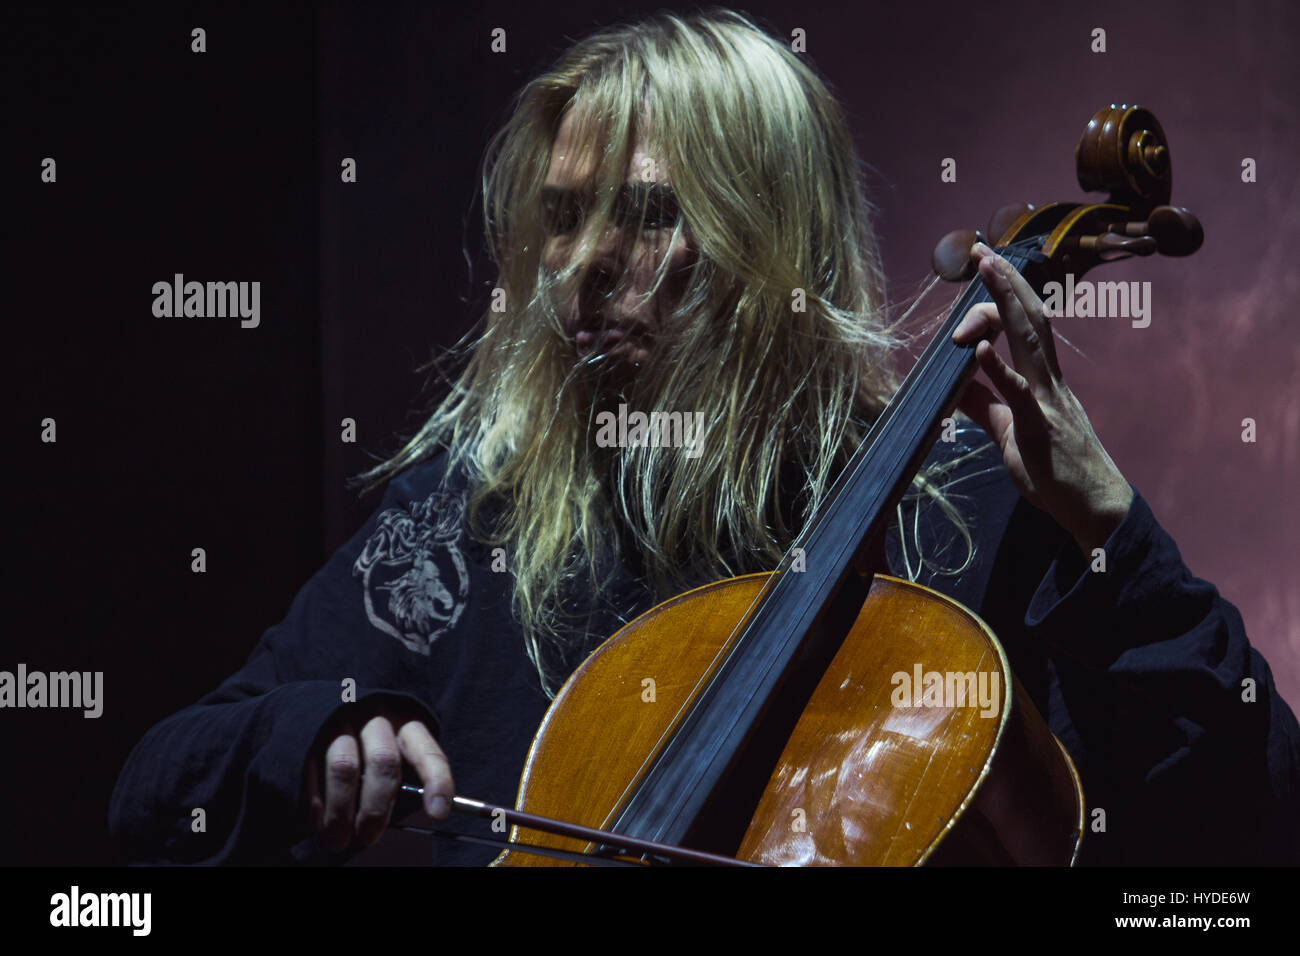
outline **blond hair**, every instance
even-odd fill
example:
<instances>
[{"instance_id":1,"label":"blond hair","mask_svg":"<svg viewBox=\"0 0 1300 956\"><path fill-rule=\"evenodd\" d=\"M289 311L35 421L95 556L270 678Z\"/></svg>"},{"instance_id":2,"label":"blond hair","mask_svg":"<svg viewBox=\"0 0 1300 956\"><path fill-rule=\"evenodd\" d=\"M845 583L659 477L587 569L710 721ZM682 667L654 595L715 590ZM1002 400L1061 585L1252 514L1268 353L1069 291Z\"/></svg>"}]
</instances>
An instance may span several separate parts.
<instances>
[{"instance_id":1,"label":"blond hair","mask_svg":"<svg viewBox=\"0 0 1300 956\"><path fill-rule=\"evenodd\" d=\"M469 359L444 400L397 453L357 478L371 487L445 447L448 473L463 468L471 483L467 522L478 539L506 547L514 577L513 608L544 686L551 689L542 649L563 638L570 594L600 595L617 557L629 557L657 597L667 598L699 575L718 577L775 566L899 384L889 356L898 341L885 317L884 280L858 159L840 107L822 80L801 59L741 15L726 11L682 17L667 13L599 32L579 42L519 93L513 114L488 145L481 174L484 224L506 308L484 313L481 331L457 347ZM651 137L668 166L681 213L672 237L687 236L698 253L664 339L654 341L652 368L643 370L645 408L704 412L707 438L697 458L676 448L642 446L607 452L594 446L592 391L556 305L592 265L590 242L558 272L545 268L541 191L558 125L572 110L596 158L590 235L601 236L637 138ZM654 284L665 279L666 256Z\"/></svg>"}]
</instances>

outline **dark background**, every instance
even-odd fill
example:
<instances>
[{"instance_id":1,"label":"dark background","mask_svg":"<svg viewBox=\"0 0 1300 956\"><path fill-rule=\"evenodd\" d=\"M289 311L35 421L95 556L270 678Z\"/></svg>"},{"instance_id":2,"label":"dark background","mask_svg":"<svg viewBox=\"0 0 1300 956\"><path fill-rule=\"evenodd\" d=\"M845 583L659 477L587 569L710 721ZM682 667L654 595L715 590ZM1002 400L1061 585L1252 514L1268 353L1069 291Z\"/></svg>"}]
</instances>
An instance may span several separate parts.
<instances>
[{"instance_id":1,"label":"dark background","mask_svg":"<svg viewBox=\"0 0 1300 956\"><path fill-rule=\"evenodd\" d=\"M346 490L343 481L397 446L435 395L414 367L470 328L491 284L471 208L480 153L517 89L567 44L600 24L665 4L492 4L448 8L409 4L14 7L2 13L5 249L3 315L13 386L4 407L9 513L1 669L104 671L104 716L94 721L64 710L0 711L0 863L115 863L104 820L112 784L131 747L149 726L200 697L239 667L263 630L282 619L296 591L379 503ZM1206 247L1192 260L1145 260L1108 267L1104 279L1152 281L1155 312L1146 330L1117 319L1058 319L1057 328L1085 354L1061 350L1066 374L1115 460L1180 544L1188 564L1238 605L1285 698L1300 703L1300 587L1293 578L1300 443L1300 339L1293 328L1300 232L1297 6L1275 3L1097 3L1060 10L1043 4L751 3L744 7L780 37L804 27L810 57L844 99L869 176L893 299L906 299L926 277L932 244L951 228L976 226L1008 201L1079 201L1072 151L1090 115L1109 102L1138 102L1156 111L1172 143L1175 203L1189 206L1206 225ZM150 286L179 272L198 281L261 281L262 326L242 330L237 319L155 319ZM339 182L341 158L357 159L359 182ZM207 574L190 573L191 548L207 549ZM190 53L190 29L207 29L207 53ZM957 183L939 181L942 158L958 159ZM57 159L58 184L39 182L45 156ZM1089 52L1092 28L1107 30L1108 53ZM1258 183L1240 182L1245 156L1258 160ZM57 420L57 444L39 441L43 418ZM357 420L358 443L340 441L342 418ZM1242 418L1257 420L1258 443L1240 441ZM506 29L507 52L491 53L489 32Z\"/></svg>"}]
</instances>

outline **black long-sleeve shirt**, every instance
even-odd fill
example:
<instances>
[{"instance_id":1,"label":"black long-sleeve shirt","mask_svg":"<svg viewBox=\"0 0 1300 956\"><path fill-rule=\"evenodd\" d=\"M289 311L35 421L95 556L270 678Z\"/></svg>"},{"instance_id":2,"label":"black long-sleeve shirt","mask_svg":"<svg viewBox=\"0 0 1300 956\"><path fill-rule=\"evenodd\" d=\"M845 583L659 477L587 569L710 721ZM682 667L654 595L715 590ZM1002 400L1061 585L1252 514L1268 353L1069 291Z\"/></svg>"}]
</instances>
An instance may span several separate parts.
<instances>
[{"instance_id":1,"label":"black long-sleeve shirt","mask_svg":"<svg viewBox=\"0 0 1300 956\"><path fill-rule=\"evenodd\" d=\"M916 579L977 611L999 637L1022 684L1074 760L1083 781L1088 812L1081 862L1096 864L1294 863L1300 861L1300 727L1274 686L1268 664L1247 640L1239 613L1211 585L1192 576L1140 493L1106 544L1103 573L1048 516L1024 502L1008 480L996 449L987 444L955 472L949 495L967 517L975 546L975 561L957 577L924 568ZM465 479L446 474L443 454L393 478L377 511L299 592L283 622L267 630L242 669L194 705L161 721L136 745L117 783L109 811L110 827L128 862L302 862L323 856L307 831L303 773L308 752L326 724L343 706L343 681L352 678L358 703L382 695L405 702L427 721L449 758L459 793L512 806L527 749L549 704L510 612L509 562L474 540L464 527ZM966 549L935 506L906 502L886 541L890 567L900 577L917 564L916 530L924 556L959 566ZM615 576L608 605L595 610L565 668L571 669L604 638L655 602L625 568ZM433 863L486 864L497 851L470 843L433 840ZM486 822L453 816L444 828L493 837ZM968 430L954 443L937 443L931 462L967 449ZM206 810L206 832L193 833L191 810Z\"/></svg>"}]
</instances>

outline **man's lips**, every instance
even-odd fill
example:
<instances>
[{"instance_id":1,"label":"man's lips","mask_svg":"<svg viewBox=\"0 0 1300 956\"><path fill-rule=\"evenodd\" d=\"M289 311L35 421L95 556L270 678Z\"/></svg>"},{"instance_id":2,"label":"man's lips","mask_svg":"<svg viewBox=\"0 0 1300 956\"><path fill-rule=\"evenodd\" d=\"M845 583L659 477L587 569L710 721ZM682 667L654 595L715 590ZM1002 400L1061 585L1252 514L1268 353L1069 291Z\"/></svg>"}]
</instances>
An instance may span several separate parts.
<instances>
[{"instance_id":1,"label":"man's lips","mask_svg":"<svg viewBox=\"0 0 1300 956\"><path fill-rule=\"evenodd\" d=\"M585 357L597 350L609 354L624 352L643 343L647 337L648 329L640 324L635 326L587 327L579 329L575 336L576 351L580 357Z\"/></svg>"}]
</instances>

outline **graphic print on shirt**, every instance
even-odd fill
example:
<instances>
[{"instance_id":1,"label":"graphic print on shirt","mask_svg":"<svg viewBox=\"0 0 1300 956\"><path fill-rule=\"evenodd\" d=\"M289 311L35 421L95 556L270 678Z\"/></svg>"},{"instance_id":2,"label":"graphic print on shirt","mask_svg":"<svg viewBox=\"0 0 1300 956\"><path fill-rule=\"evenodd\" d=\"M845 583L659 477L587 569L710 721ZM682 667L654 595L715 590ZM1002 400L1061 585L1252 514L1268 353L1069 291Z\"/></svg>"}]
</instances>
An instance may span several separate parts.
<instances>
[{"instance_id":1,"label":"graphic print on shirt","mask_svg":"<svg viewBox=\"0 0 1300 956\"><path fill-rule=\"evenodd\" d=\"M462 532L465 503L463 496L434 492L421 502L412 501L404 508L387 508L379 514L376 525L354 565L353 574L361 579L366 615L375 628L398 639L408 649L427 656L435 639L454 627L467 604L469 575L459 541Z\"/></svg>"}]
</instances>

